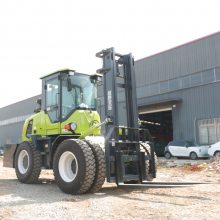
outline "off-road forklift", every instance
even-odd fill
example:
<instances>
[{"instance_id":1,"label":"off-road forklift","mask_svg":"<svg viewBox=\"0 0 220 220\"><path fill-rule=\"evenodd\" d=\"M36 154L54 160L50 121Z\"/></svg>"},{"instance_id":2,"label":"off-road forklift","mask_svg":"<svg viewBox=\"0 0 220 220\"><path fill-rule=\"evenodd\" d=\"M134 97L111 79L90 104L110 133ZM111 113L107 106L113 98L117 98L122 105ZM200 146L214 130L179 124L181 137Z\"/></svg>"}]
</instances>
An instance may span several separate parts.
<instances>
[{"instance_id":1,"label":"off-road forklift","mask_svg":"<svg viewBox=\"0 0 220 220\"><path fill-rule=\"evenodd\" d=\"M9 167L14 167L19 181L23 183L32 183L37 182L42 169L53 169L56 182L59 187L63 192L73 194L80 194L90 192L95 192L100 190L105 180L121 185L125 185L132 182L134 184L143 184L151 180L156 177L156 172L154 147L148 130L139 129L134 66L134 61L131 54L126 55L122 55L115 52L113 48L109 48L98 53L95 55L103 60L103 67L97 71L96 75L88 75L77 72L73 70L64 70L53 73L42 78L42 97L38 102L40 108L35 110L35 114L26 120L23 127L22 138L22 142L18 144L8 145L5 150L4 159L4 166ZM97 86L100 82L103 87L105 120L101 122L100 117L97 111ZM119 101L118 96L124 94L124 106L125 114L119 109ZM126 115L126 121L122 124L118 123L122 113ZM104 127L104 135L101 137L101 130L102 124Z\"/></svg>"}]
</instances>

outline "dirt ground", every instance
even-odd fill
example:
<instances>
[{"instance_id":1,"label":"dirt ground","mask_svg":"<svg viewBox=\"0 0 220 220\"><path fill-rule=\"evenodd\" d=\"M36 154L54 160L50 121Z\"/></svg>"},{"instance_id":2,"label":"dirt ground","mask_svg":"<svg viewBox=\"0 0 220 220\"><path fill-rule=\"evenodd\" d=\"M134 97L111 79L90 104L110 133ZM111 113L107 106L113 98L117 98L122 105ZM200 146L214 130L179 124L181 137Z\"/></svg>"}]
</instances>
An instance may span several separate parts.
<instances>
[{"instance_id":1,"label":"dirt ground","mask_svg":"<svg viewBox=\"0 0 220 220\"><path fill-rule=\"evenodd\" d=\"M59 190L54 181L53 176L50 171L42 171L39 183L31 185L22 184L17 180L13 168L2 168L2 158L0 158L0 219L67 219L161 219L188 219L186 220L195 219L201 220L206 219L220 219L220 174L214 170L210 171L203 169L199 169L185 165L178 167L171 165L167 166L166 162L162 162L158 169L157 177L156 181L195 182L206 182L210 184L188 186L184 187L158 188L140 187L118 188L113 184L104 184L103 188L99 193L76 196L65 194Z\"/></svg>"}]
</instances>

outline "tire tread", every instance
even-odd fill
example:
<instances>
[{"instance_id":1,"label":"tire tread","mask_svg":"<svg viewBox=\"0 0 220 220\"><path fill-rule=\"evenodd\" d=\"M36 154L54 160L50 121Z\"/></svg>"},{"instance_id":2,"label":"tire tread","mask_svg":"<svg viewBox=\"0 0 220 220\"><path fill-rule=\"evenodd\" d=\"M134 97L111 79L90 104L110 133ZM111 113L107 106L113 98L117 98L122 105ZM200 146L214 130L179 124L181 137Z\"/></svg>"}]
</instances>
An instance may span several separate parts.
<instances>
[{"instance_id":1,"label":"tire tread","mask_svg":"<svg viewBox=\"0 0 220 220\"><path fill-rule=\"evenodd\" d=\"M89 190L89 192L93 193L97 192L101 189L103 184L104 184L105 180L105 173L106 169L105 164L105 156L103 148L102 149L101 144L97 143L96 144L94 140L86 140L86 141L91 148L95 157L96 167L95 179L94 180L92 185Z\"/></svg>"},{"instance_id":2,"label":"tire tread","mask_svg":"<svg viewBox=\"0 0 220 220\"><path fill-rule=\"evenodd\" d=\"M92 151L88 144L86 144L86 142L76 139L75 142L79 145L83 152L85 157L86 165L86 171L84 181L81 186L77 194L82 194L87 192L90 188L93 183L95 176L96 165L95 164L95 159Z\"/></svg>"},{"instance_id":3,"label":"tire tread","mask_svg":"<svg viewBox=\"0 0 220 220\"><path fill-rule=\"evenodd\" d=\"M33 143L25 141L20 144L19 147L26 146L24 147L29 147L31 151L32 155L32 170L29 176L25 178L20 178L19 175L20 175L18 169L15 169L16 173L17 176L20 182L27 183L27 184L36 183L38 180L39 176L41 172L41 157L40 153L33 144Z\"/></svg>"},{"instance_id":4,"label":"tire tread","mask_svg":"<svg viewBox=\"0 0 220 220\"><path fill-rule=\"evenodd\" d=\"M145 160L145 165L146 173L147 181L152 181L153 179L151 175L149 175L149 171L150 167L149 160ZM151 154L150 153L150 147L147 143L143 143L141 144L145 146L143 147L144 146L140 146L140 149L145 151L145 153ZM155 169L157 172L158 159L156 155L156 153L154 153L155 165ZM148 152L146 152L145 149L146 148Z\"/></svg>"}]
</instances>

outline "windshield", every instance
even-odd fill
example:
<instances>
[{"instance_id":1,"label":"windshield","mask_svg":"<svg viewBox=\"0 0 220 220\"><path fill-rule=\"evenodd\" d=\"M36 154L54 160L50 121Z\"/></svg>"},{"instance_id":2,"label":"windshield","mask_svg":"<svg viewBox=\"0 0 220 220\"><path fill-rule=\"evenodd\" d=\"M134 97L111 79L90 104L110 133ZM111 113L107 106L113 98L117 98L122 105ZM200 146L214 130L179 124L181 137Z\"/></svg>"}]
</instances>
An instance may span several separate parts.
<instances>
[{"instance_id":1,"label":"windshield","mask_svg":"<svg viewBox=\"0 0 220 220\"><path fill-rule=\"evenodd\" d=\"M76 73L73 74L75 75L66 76L62 81L62 118L64 118L74 110L77 109L89 109L96 110L97 88L95 84L95 80L91 80L89 75L85 75Z\"/></svg>"}]
</instances>

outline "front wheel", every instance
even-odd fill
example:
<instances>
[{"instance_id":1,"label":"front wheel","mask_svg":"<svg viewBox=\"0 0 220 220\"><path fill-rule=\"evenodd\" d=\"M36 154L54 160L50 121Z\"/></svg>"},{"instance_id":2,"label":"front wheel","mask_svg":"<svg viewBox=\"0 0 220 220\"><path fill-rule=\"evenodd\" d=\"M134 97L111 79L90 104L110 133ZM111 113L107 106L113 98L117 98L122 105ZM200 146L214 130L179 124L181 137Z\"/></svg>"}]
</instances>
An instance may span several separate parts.
<instances>
[{"instance_id":1,"label":"front wheel","mask_svg":"<svg viewBox=\"0 0 220 220\"><path fill-rule=\"evenodd\" d=\"M150 162L149 160L145 160L145 164L146 176L146 180L148 181L152 181L153 179L152 175L150 173ZM145 156L150 156L151 154L151 152L150 145L149 145L146 143L141 143L140 150L143 152L145 152ZM155 152L154 152L155 169L156 173L157 171L158 160Z\"/></svg>"},{"instance_id":2,"label":"front wheel","mask_svg":"<svg viewBox=\"0 0 220 220\"><path fill-rule=\"evenodd\" d=\"M41 171L41 159L40 152L36 149L32 143L26 142L22 142L18 147L15 156L15 169L18 180L23 183L33 183L37 182L39 176Z\"/></svg>"},{"instance_id":3,"label":"front wheel","mask_svg":"<svg viewBox=\"0 0 220 220\"><path fill-rule=\"evenodd\" d=\"M198 157L196 153L195 152L191 152L190 155L190 157L192 160L196 160Z\"/></svg>"},{"instance_id":4,"label":"front wheel","mask_svg":"<svg viewBox=\"0 0 220 220\"><path fill-rule=\"evenodd\" d=\"M220 158L220 151L216 151L214 154L214 155L216 158Z\"/></svg>"},{"instance_id":5,"label":"front wheel","mask_svg":"<svg viewBox=\"0 0 220 220\"><path fill-rule=\"evenodd\" d=\"M92 151L88 144L80 140L70 139L62 142L58 147L55 153L53 161L53 168L56 182L59 188L64 192L70 194L81 194L87 192L91 187L95 177L95 159Z\"/></svg>"}]
</instances>

